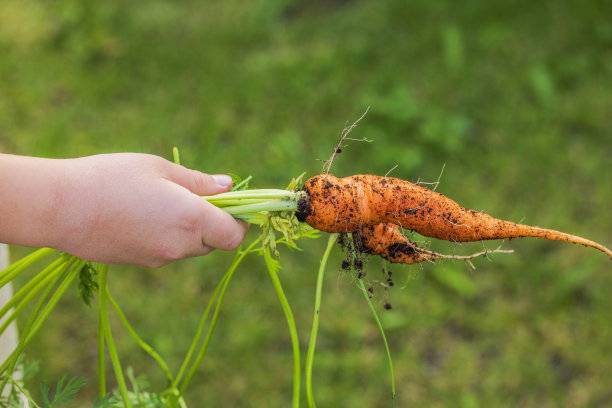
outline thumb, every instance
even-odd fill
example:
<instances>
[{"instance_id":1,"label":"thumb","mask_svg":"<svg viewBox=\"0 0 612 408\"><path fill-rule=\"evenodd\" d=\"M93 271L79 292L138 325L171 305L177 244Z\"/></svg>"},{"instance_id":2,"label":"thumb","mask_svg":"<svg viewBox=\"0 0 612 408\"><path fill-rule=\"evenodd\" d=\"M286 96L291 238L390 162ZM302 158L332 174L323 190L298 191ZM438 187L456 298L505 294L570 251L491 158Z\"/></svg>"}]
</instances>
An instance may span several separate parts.
<instances>
[{"instance_id":1,"label":"thumb","mask_svg":"<svg viewBox=\"0 0 612 408\"><path fill-rule=\"evenodd\" d=\"M167 179L181 186L186 188L193 193L197 195L213 195L228 191L232 185L232 180L230 176L222 174L211 175L194 170L186 168L182 166L173 164L173 167Z\"/></svg>"}]
</instances>

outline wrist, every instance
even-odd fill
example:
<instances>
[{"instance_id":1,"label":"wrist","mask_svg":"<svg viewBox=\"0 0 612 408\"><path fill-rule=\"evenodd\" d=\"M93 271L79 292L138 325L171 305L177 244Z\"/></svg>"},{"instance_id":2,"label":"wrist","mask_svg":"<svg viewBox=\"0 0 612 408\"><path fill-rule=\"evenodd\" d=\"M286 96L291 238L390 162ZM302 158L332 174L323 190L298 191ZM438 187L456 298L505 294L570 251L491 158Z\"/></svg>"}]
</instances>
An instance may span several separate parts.
<instances>
[{"instance_id":1,"label":"wrist","mask_svg":"<svg viewBox=\"0 0 612 408\"><path fill-rule=\"evenodd\" d=\"M75 173L71 167L77 159L56 159L49 162L49 180L50 188L47 192L47 203L41 212L45 219L40 221L45 231L44 235L45 245L63 251L70 252L70 242L73 238L72 225L68 220L75 218L78 213L74 210L75 196L77 190L78 172Z\"/></svg>"},{"instance_id":2,"label":"wrist","mask_svg":"<svg viewBox=\"0 0 612 408\"><path fill-rule=\"evenodd\" d=\"M48 206L44 209L48 221L46 234L47 246L78 256L83 248L87 246L87 242L93 239L90 234L95 233L95 214L99 209L101 203L96 194L96 190L100 189L100 184L94 180L93 172L88 164L87 158L78 158L74 159L66 159L54 160L51 179L53 187Z\"/></svg>"}]
</instances>

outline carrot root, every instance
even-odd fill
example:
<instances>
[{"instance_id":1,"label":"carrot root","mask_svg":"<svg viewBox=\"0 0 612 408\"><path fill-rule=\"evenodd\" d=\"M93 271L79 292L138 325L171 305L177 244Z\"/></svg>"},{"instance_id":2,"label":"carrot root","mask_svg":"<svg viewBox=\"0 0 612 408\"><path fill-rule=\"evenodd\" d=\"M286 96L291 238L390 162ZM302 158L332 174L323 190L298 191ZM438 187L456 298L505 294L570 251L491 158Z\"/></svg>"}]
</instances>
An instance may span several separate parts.
<instances>
[{"instance_id":1,"label":"carrot root","mask_svg":"<svg viewBox=\"0 0 612 408\"><path fill-rule=\"evenodd\" d=\"M502 250L498 248L494 250L487 250L469 255L452 255L439 253L419 247L418 244L410 240L403 234L398 226L390 223L382 223L377 225L364 227L358 235L359 249L364 252L374 255L378 255L387 260L393 263L413 264L428 261L432 262L438 259L453 259L466 261L473 269L474 267L469 260L478 257L487 255L491 253L513 253L513 250Z\"/></svg>"},{"instance_id":2,"label":"carrot root","mask_svg":"<svg viewBox=\"0 0 612 408\"><path fill-rule=\"evenodd\" d=\"M612 258L612 250L596 242L580 237L554 230L519 224L498 219L484 213L462 207L451 199L420 185L396 178L371 175L357 175L339 179L326 173L312 177L303 185L307 195L298 202L298 219L321 231L345 233L361 231L363 228L384 223L394 224L406 230L412 230L428 237L457 242L467 242L524 237L531 237L568 242L595 248L605 253Z\"/></svg>"}]
</instances>

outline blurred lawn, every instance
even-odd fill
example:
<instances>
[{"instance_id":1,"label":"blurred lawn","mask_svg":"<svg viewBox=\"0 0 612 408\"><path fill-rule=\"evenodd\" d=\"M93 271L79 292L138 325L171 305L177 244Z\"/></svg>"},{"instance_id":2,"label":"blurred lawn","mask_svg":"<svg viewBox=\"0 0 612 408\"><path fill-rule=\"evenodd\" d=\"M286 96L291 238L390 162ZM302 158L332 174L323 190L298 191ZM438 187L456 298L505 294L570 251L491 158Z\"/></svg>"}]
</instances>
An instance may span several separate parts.
<instances>
[{"instance_id":1,"label":"blurred lawn","mask_svg":"<svg viewBox=\"0 0 612 408\"><path fill-rule=\"evenodd\" d=\"M435 181L446 164L438 190L465 205L508 219L564 230L612 245L612 19L612 7L608 1L533 2L529 1L322 1L194 1L106 2L5 0L0 3L0 152L51 157L69 157L107 152L138 151L170 157L172 145L180 146L183 164L206 171L253 175L257 187L284 187L293 175L318 173L345 125L372 108L351 136L372 139L372 143L350 143L334 163L335 174L386 173L411 180ZM370 260L368 273L390 341L398 390L397 407L602 407L612 405L611 261L596 251L562 243L526 239L503 243L517 253L476 260L475 273L459 262L392 268L396 284L389 296L394 309L384 312L379 261ZM252 256L239 270L231 284L211 347L187 396L191 407L284 407L290 404L292 368L290 342L284 318L261 259ZM340 269L342 254L336 250L326 279L314 379L316 400L321 407L391 407L387 362L379 333L353 279ZM142 337L156 347L176 371L213 288L232 259L232 254L220 253L154 270L124 267L112 268L111 289ZM88 407L96 394L96 325L94 309L84 307L73 292L61 305L28 353L43 363L32 388L43 382L54 383L64 373L90 378L77 406ZM303 253L282 252L282 280L294 310L303 345L309 338L317 266L326 239L303 243ZM147 376L155 390L163 385L163 375L117 325L116 334L124 364ZM434 248L465 253L481 250L481 244L433 243ZM15 258L27 250L13 247Z\"/></svg>"}]
</instances>

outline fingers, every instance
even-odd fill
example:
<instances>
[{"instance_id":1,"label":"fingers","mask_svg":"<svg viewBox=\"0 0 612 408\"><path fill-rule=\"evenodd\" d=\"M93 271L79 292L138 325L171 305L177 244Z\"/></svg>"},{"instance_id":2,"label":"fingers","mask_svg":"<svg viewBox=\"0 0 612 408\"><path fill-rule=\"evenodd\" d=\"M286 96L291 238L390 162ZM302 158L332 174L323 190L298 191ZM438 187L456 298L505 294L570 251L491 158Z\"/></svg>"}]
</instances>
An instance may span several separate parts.
<instances>
[{"instance_id":1,"label":"fingers","mask_svg":"<svg viewBox=\"0 0 612 408\"><path fill-rule=\"evenodd\" d=\"M243 240L248 229L248 224L235 219L228 213L216 207L194 194L192 198L198 202L194 201L187 207L192 208L177 223L180 227L175 230L176 234L166 234L165 238L171 237L161 245L157 245L155 267L161 266L180 259L206 255L216 249L227 250L235 250Z\"/></svg>"},{"instance_id":2,"label":"fingers","mask_svg":"<svg viewBox=\"0 0 612 408\"><path fill-rule=\"evenodd\" d=\"M248 224L242 221L234 219L230 214L204 201L201 214L201 241L203 246L224 250L233 250L237 248L243 240L248 229Z\"/></svg>"},{"instance_id":3,"label":"fingers","mask_svg":"<svg viewBox=\"0 0 612 408\"><path fill-rule=\"evenodd\" d=\"M211 175L200 172L196 170L189 169L178 165L172 164L169 170L167 179L181 186L186 188L193 193L200 196L217 194L228 191L232 185L232 180L230 176L221 174L222 175Z\"/></svg>"},{"instance_id":4,"label":"fingers","mask_svg":"<svg viewBox=\"0 0 612 408\"><path fill-rule=\"evenodd\" d=\"M198 202L200 210L198 221L201 238L201 247L196 249L197 255L208 254L212 249L233 250L237 248L243 240L249 225L242 221L234 219L231 215L198 197L194 197ZM211 175L173 164L168 180L173 182L187 189L197 196L212 195L227 191L231 188L232 182L231 177L227 175Z\"/></svg>"},{"instance_id":5,"label":"fingers","mask_svg":"<svg viewBox=\"0 0 612 408\"><path fill-rule=\"evenodd\" d=\"M168 182L167 186L177 194L173 204L180 206L175 210L183 215L180 223L183 236L186 240L182 250L175 248L176 252L170 254L169 259L175 259L206 255L215 249L228 250L235 250L243 240L248 229L248 224L235 219L228 213L207 202L201 196L218 194L230 190L232 183L231 177L226 175L211 175L170 163L164 172L164 179ZM182 241L179 239L174 243ZM179 195L183 199L178 199Z\"/></svg>"}]
</instances>

